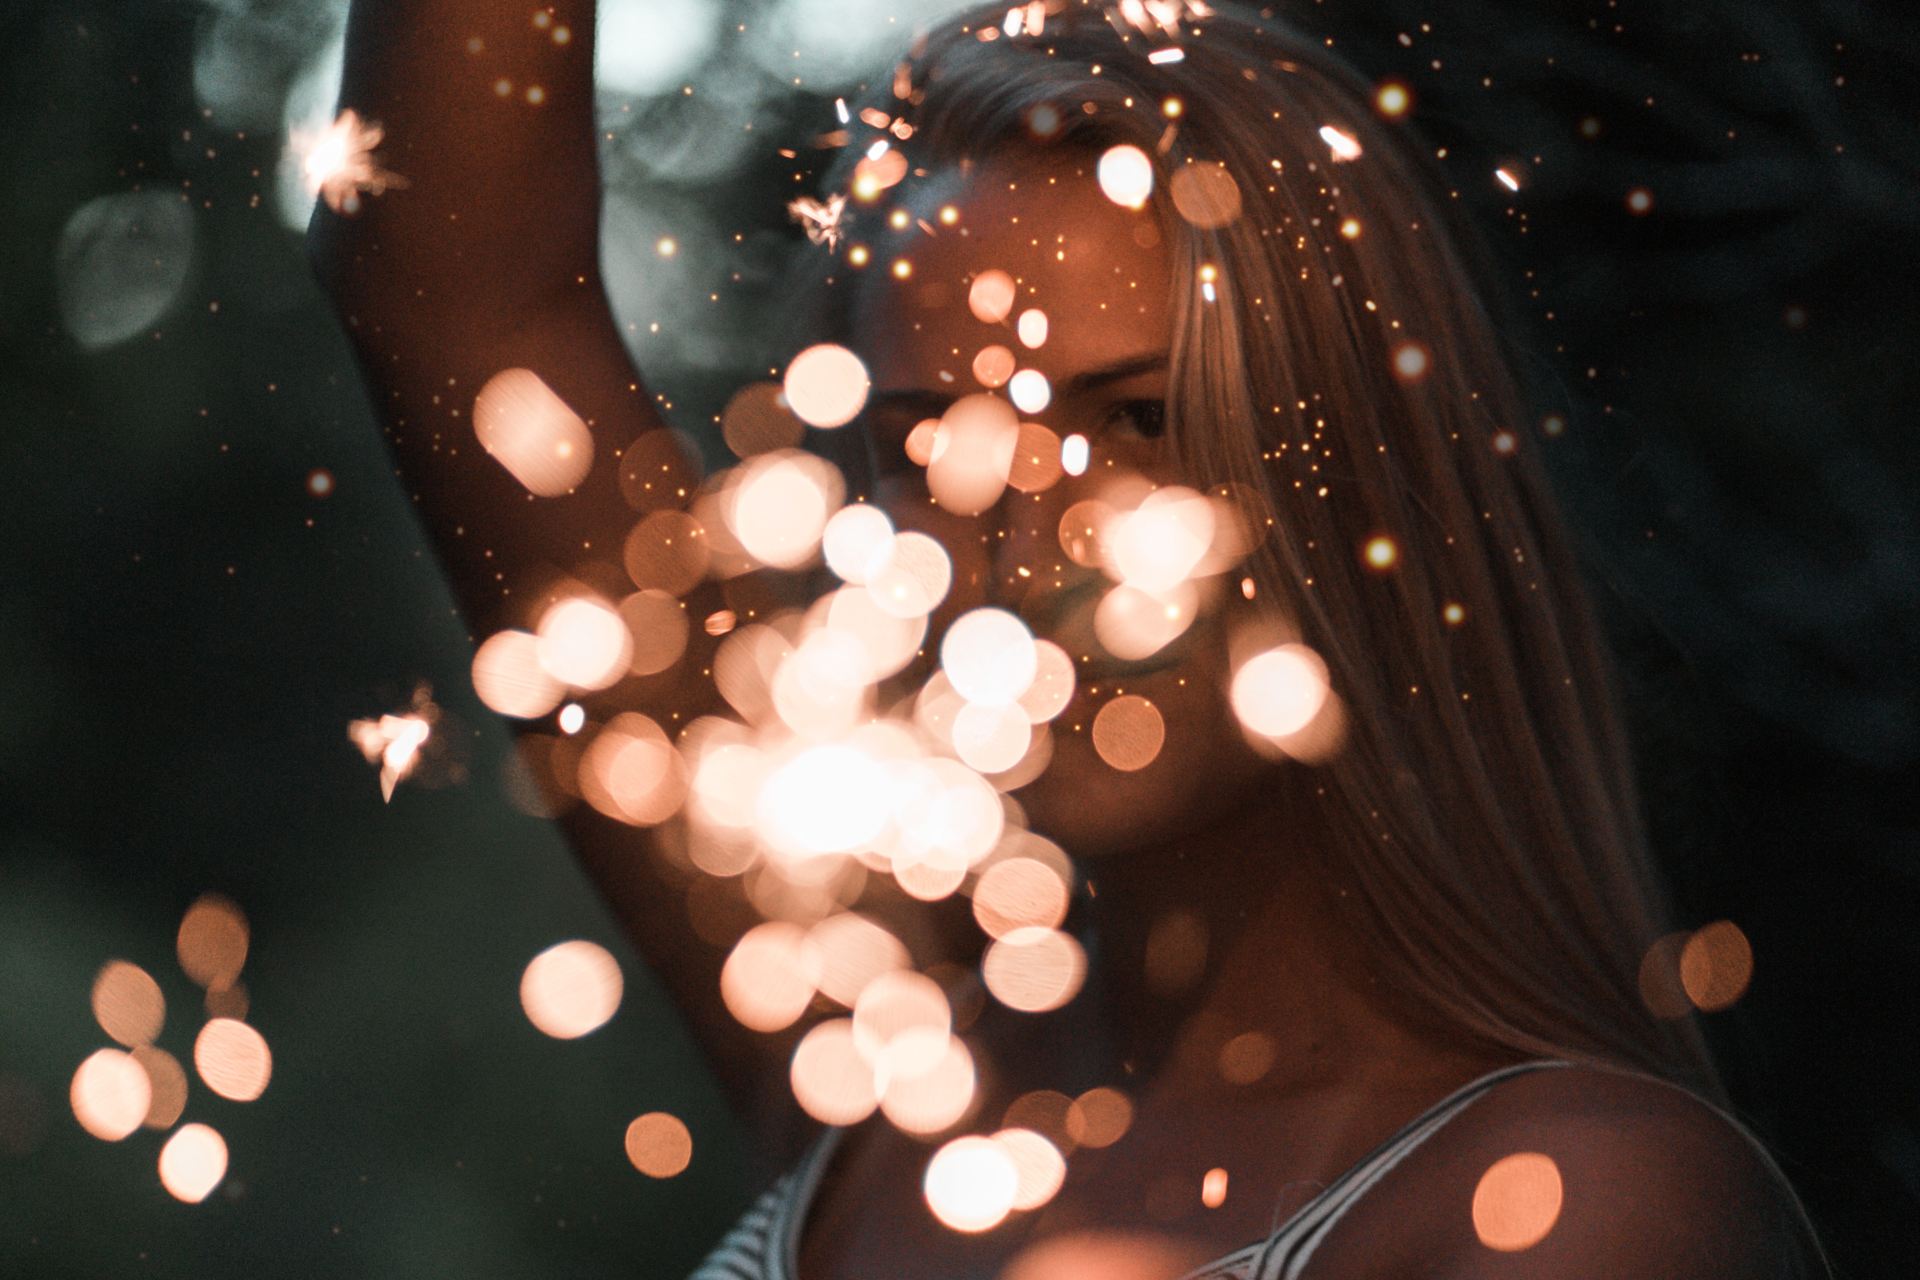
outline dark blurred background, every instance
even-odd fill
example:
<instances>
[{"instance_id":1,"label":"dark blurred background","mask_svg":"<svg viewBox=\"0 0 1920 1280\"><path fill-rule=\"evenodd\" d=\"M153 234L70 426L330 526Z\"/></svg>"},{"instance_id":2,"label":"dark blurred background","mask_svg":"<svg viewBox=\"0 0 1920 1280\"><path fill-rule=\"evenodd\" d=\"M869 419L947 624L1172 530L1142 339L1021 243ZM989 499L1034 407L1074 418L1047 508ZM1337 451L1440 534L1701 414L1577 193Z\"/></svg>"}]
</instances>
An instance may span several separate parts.
<instances>
[{"instance_id":1,"label":"dark blurred background","mask_svg":"<svg viewBox=\"0 0 1920 1280\"><path fill-rule=\"evenodd\" d=\"M0 1276L681 1277L746 1201L745 1150L675 1019L547 825L517 810L501 777L506 737L470 696L464 630L386 463L345 346L306 273L298 231L307 209L288 135L330 119L344 6L332 0L59 0L9 9L0 114L0 484ZM1653 827L1687 923L1733 919L1753 942L1756 976L1738 1007L1709 1019L1740 1106L1803 1190L1844 1276L1908 1277L1920 1255L1920 829L1910 797L1920 776L1920 422L1920 120L1903 93L1920 67L1920 28L1909 10L1826 0L1532 5L1505 0L1297 3L1283 12L1328 34L1372 78L1399 77L1510 272L1536 349L1546 431L1626 668ZM913 26L956 7L945 0L613 0L601 18L609 274L636 357L685 428L701 431L755 356L798 343L772 330L792 165L773 158L832 127L832 99L888 64ZM74 1068L106 1039L88 1011L93 975L115 956L143 965L169 997L161 1045L185 1061L204 1011L172 952L182 910L206 890L232 897L252 920L248 1018L274 1050L273 1083L248 1105L192 1090L184 1118L220 1129L232 1153L227 1179L203 1205L175 1202L157 1177L158 1131L107 1144L81 1131L67 1101ZM622 959L627 996L612 1023L578 1042L547 1039L521 1013L518 978L534 953L565 938L596 939ZM420 681L432 685L465 780L402 784L391 805L346 734L350 720L402 709ZM636 1173L621 1150L626 1122L654 1109L683 1117L695 1138L692 1166L664 1182Z\"/></svg>"}]
</instances>

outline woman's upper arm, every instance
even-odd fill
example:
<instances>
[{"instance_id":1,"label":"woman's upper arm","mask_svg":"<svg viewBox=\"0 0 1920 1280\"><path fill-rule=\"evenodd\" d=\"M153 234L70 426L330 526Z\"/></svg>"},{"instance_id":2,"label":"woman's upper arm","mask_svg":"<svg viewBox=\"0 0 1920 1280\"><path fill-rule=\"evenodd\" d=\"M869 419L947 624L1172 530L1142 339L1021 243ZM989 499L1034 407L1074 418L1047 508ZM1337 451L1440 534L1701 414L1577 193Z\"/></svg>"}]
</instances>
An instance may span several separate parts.
<instances>
[{"instance_id":1,"label":"woman's upper arm","mask_svg":"<svg viewBox=\"0 0 1920 1280\"><path fill-rule=\"evenodd\" d=\"M403 184L359 199L350 211L318 205L308 235L310 257L353 343L400 477L445 563L468 621L479 633L518 621L517 602L624 532L627 512L617 490L617 454L637 436L662 425L616 331L597 272L599 191L594 139L591 0L566 0L540 9L547 22L535 26L529 8L512 0L354 0L348 25L340 105L380 128L377 161ZM507 369L530 369L587 426L593 462L570 494L538 499L482 448L473 426L474 399L491 378Z\"/></svg>"},{"instance_id":2,"label":"woman's upper arm","mask_svg":"<svg viewBox=\"0 0 1920 1280\"><path fill-rule=\"evenodd\" d=\"M1445 1128L1372 1193L1328 1241L1330 1275L1417 1274L1453 1280L1599 1280L1814 1280L1827 1272L1790 1187L1746 1132L1713 1108L1670 1086L1624 1073L1565 1068L1531 1073L1495 1089ZM1333 1252L1335 1245L1358 1266L1347 1268Z\"/></svg>"},{"instance_id":3,"label":"woman's upper arm","mask_svg":"<svg viewBox=\"0 0 1920 1280\"><path fill-rule=\"evenodd\" d=\"M664 426L617 332L597 272L599 197L592 122L592 4L574 0L542 6L543 26L516 0L354 0L340 105L381 126L378 161L406 184L360 199L353 213L318 207L308 237L314 267L353 345L400 482L419 513L476 641L504 627L532 628L557 582L579 581L618 593L624 536L639 517L621 495L620 460L635 440ZM638 948L681 1007L732 1102L751 1122L786 1113L783 1076L769 1050L729 1017L718 997L723 950L694 936L683 890L656 875L653 835L578 805L560 820L570 842ZM484 448L473 423L476 398L492 379L512 370L524 396L530 372L584 428L592 460L569 491L541 497ZM623 709L648 712L670 731L693 706L662 705L672 681L654 677L584 700L597 720Z\"/></svg>"}]
</instances>

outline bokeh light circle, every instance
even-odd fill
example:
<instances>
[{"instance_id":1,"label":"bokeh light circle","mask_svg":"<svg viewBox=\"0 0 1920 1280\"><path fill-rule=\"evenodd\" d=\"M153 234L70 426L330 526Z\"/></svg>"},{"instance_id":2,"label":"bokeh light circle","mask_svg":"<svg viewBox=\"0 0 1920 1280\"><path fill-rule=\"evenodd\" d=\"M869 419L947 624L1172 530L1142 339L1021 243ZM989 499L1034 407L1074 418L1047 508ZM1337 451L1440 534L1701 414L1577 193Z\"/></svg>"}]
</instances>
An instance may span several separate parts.
<instances>
[{"instance_id":1,"label":"bokeh light circle","mask_svg":"<svg viewBox=\"0 0 1920 1280\"><path fill-rule=\"evenodd\" d=\"M252 1026L233 1018L213 1018L204 1025L196 1038L193 1055L196 1069L211 1092L232 1101L249 1102L261 1097L271 1077L272 1057L265 1040Z\"/></svg>"},{"instance_id":2,"label":"bokeh light circle","mask_svg":"<svg viewBox=\"0 0 1920 1280\"><path fill-rule=\"evenodd\" d=\"M557 1039L575 1039L596 1030L612 1017L622 998L624 981L618 962L605 948L584 939L559 943L535 956L523 972L519 994L525 1015L538 1030Z\"/></svg>"},{"instance_id":3,"label":"bokeh light circle","mask_svg":"<svg viewBox=\"0 0 1920 1280\"><path fill-rule=\"evenodd\" d=\"M228 1166L227 1144L218 1132L205 1124L193 1123L183 1126L170 1137L161 1150L158 1161L160 1179L167 1192L184 1203L201 1203L224 1179Z\"/></svg>"},{"instance_id":4,"label":"bokeh light circle","mask_svg":"<svg viewBox=\"0 0 1920 1280\"><path fill-rule=\"evenodd\" d=\"M952 1140L938 1150L927 1167L923 1188L928 1205L943 1224L957 1231L976 1234L997 1226L1012 1211L1020 1188L1018 1170L1007 1150L990 1138L971 1135Z\"/></svg>"},{"instance_id":5,"label":"bokeh light circle","mask_svg":"<svg viewBox=\"0 0 1920 1280\"><path fill-rule=\"evenodd\" d=\"M638 1117L628 1124L624 1137L624 1148L629 1160L638 1171L651 1178L664 1179L676 1176L687 1168L691 1160L693 1146L689 1129L679 1118L664 1112L649 1112Z\"/></svg>"},{"instance_id":6,"label":"bokeh light circle","mask_svg":"<svg viewBox=\"0 0 1920 1280\"><path fill-rule=\"evenodd\" d=\"M790 362L783 383L787 404L798 418L815 428L828 429L843 426L857 417L866 402L870 381L865 365L855 353L831 343L812 346L802 351Z\"/></svg>"},{"instance_id":7,"label":"bokeh light circle","mask_svg":"<svg viewBox=\"0 0 1920 1280\"><path fill-rule=\"evenodd\" d=\"M151 1085L145 1070L131 1054L117 1049L100 1049L86 1058L76 1071L70 1086L70 1101L76 1119L89 1134L104 1141L120 1141L141 1127L151 1105Z\"/></svg>"},{"instance_id":8,"label":"bokeh light circle","mask_svg":"<svg viewBox=\"0 0 1920 1280\"><path fill-rule=\"evenodd\" d=\"M1478 1239L1489 1248L1501 1252L1518 1252L1535 1246L1551 1232L1559 1217L1563 1201L1562 1180L1556 1163L1543 1153L1525 1152L1502 1157L1487 1169L1476 1186L1472 1202L1472 1219Z\"/></svg>"}]
</instances>

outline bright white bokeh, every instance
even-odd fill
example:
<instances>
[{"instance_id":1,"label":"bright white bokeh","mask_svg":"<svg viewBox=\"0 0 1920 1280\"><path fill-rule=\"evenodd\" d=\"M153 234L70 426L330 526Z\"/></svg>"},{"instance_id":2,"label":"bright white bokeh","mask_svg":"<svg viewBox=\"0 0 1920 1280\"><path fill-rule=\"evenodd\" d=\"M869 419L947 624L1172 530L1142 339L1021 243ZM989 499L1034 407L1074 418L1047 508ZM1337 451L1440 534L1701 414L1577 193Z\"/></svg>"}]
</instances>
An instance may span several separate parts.
<instances>
[{"instance_id":1,"label":"bright white bokeh","mask_svg":"<svg viewBox=\"0 0 1920 1280\"><path fill-rule=\"evenodd\" d=\"M1244 727L1267 738L1283 738L1305 729L1326 705L1329 693L1327 664L1311 649L1301 644L1288 644L1254 655L1235 672L1230 689L1231 705Z\"/></svg>"},{"instance_id":2,"label":"bright white bokeh","mask_svg":"<svg viewBox=\"0 0 1920 1280\"><path fill-rule=\"evenodd\" d=\"M56 297L65 329L85 351L108 348L143 333L173 307L191 273L194 256L195 226L192 208L174 192L156 190L111 194L83 203L67 219L56 248Z\"/></svg>"},{"instance_id":3,"label":"bright white bokeh","mask_svg":"<svg viewBox=\"0 0 1920 1280\"><path fill-rule=\"evenodd\" d=\"M719 34L719 7L711 0L600 0L595 37L595 84L603 90L643 96L681 88L712 50Z\"/></svg>"},{"instance_id":4,"label":"bright white bokeh","mask_svg":"<svg viewBox=\"0 0 1920 1280\"><path fill-rule=\"evenodd\" d=\"M956 690L970 702L1004 707L1022 696L1036 676L1038 659L1031 631L1017 616L1004 610L990 607L973 609L953 622L942 641L941 656L943 667Z\"/></svg>"},{"instance_id":5,"label":"bright white bokeh","mask_svg":"<svg viewBox=\"0 0 1920 1280\"><path fill-rule=\"evenodd\" d=\"M889 782L884 768L864 752L848 746L829 744L805 749L773 768L756 797L756 830L764 844L794 860L852 851L870 845L884 830L888 817L884 800Z\"/></svg>"},{"instance_id":6,"label":"bright white bokeh","mask_svg":"<svg viewBox=\"0 0 1920 1280\"><path fill-rule=\"evenodd\" d=\"M938 1151L929 1164L923 1186L928 1205L941 1222L954 1230L971 1233L986 1231L999 1224L1012 1210L1020 1189L1018 1171L1008 1151L990 1138L971 1135L952 1140Z\"/></svg>"},{"instance_id":7,"label":"bright white bokeh","mask_svg":"<svg viewBox=\"0 0 1920 1280\"><path fill-rule=\"evenodd\" d=\"M1143 208L1155 185L1152 160L1139 148L1126 143L1109 148L1102 155L1097 166L1097 178L1104 194L1115 203L1131 209Z\"/></svg>"},{"instance_id":8,"label":"bright white bokeh","mask_svg":"<svg viewBox=\"0 0 1920 1280\"><path fill-rule=\"evenodd\" d=\"M819 90L851 85L884 72L904 51L915 30L945 16L973 6L962 0L786 0L771 6L750 25L742 40L755 63L781 82Z\"/></svg>"},{"instance_id":9,"label":"bright white bokeh","mask_svg":"<svg viewBox=\"0 0 1920 1280\"><path fill-rule=\"evenodd\" d=\"M284 225L294 230L305 231L317 197L309 186L301 158L291 146L295 136L310 136L325 131L336 117L344 60L344 27L340 29L306 64L288 92L281 118L288 148L276 174L276 204Z\"/></svg>"}]
</instances>

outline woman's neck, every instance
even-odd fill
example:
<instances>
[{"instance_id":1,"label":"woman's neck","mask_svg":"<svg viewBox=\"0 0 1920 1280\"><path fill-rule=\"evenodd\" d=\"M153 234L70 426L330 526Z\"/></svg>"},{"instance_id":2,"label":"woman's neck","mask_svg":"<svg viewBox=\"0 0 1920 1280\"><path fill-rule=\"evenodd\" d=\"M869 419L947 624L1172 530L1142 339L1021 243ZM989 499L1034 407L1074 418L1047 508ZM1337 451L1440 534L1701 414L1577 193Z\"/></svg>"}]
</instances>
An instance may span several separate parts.
<instances>
[{"instance_id":1,"label":"woman's neck","mask_svg":"<svg viewBox=\"0 0 1920 1280\"><path fill-rule=\"evenodd\" d=\"M1478 1055L1409 1025L1374 988L1363 947L1347 923L1351 902L1306 841L1307 823L1256 803L1206 831L1088 863L1078 925L1089 946L1087 988L1062 1015L1005 1015L989 1033L992 1053L1007 1084L1072 1089L1098 1082L1171 1093L1202 1103L1225 1092L1301 1093L1340 1083L1367 1085L1452 1076ZM1072 1079L1041 1080L1051 1070Z\"/></svg>"}]
</instances>

